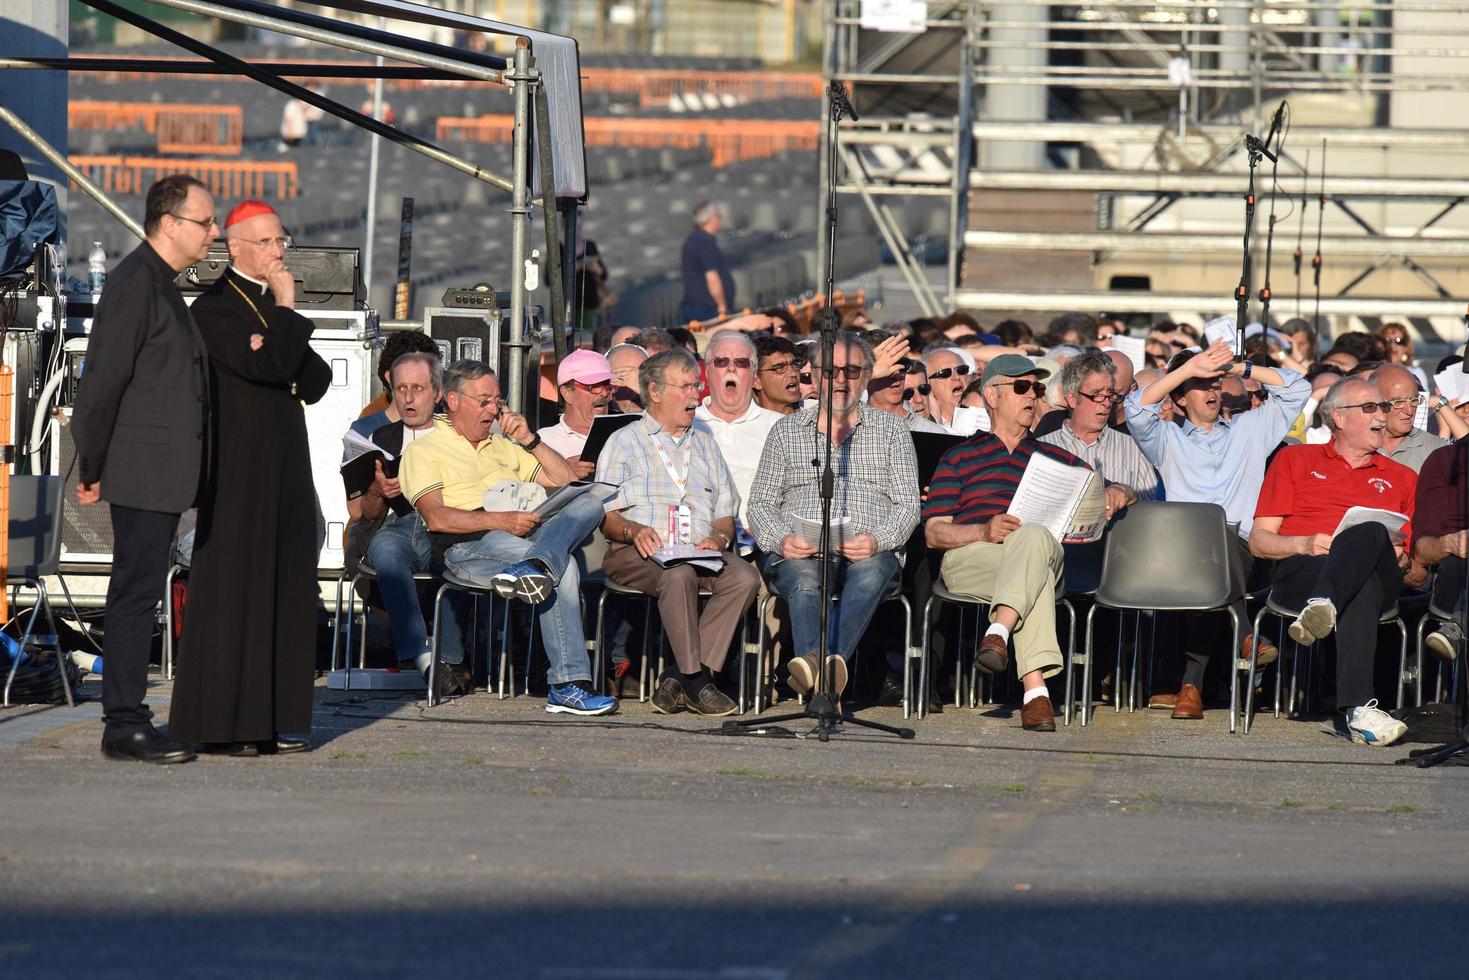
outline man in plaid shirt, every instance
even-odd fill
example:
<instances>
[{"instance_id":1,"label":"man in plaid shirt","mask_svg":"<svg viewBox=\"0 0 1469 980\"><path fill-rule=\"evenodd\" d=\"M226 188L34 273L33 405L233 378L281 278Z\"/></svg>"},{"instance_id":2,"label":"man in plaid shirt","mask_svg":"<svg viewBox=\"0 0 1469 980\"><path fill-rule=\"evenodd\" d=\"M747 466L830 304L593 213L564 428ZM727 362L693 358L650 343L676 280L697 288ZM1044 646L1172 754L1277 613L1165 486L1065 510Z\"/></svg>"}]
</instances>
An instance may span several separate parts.
<instances>
[{"instance_id":1,"label":"man in plaid shirt","mask_svg":"<svg viewBox=\"0 0 1469 980\"><path fill-rule=\"evenodd\" d=\"M832 401L832 467L835 478L831 515L834 522L845 519L839 552L830 555L832 589L841 599L829 619L828 689L839 697L847 682L849 662L882 596L891 588L901 572L900 550L917 524L920 509L915 451L905 423L894 415L862 405L860 395L870 380L875 357L870 346L855 333L841 330L836 337L829 368L822 363L818 344L812 366L819 374L819 393ZM822 568L815 541L798 534L794 516L819 524L821 515L820 480L826 422L824 410L813 406L785 417L771 429L750 493L747 521L763 553L761 564L767 581L788 603L795 648L804 652L789 663L792 687L804 694L815 685L819 661Z\"/></svg>"}]
</instances>

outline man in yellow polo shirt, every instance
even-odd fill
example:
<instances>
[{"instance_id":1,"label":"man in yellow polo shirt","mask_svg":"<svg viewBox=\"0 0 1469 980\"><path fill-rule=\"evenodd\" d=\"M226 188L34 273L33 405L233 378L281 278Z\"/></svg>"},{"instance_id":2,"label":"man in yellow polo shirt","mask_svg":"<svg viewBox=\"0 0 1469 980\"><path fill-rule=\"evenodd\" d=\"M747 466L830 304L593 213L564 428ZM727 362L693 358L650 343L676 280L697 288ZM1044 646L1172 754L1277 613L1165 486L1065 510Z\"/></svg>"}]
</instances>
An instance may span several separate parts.
<instances>
[{"instance_id":1,"label":"man in yellow polo shirt","mask_svg":"<svg viewBox=\"0 0 1469 980\"><path fill-rule=\"evenodd\" d=\"M593 494L581 495L544 522L532 511L484 511L484 492L505 480L534 481L547 488L560 486L574 479L568 463L531 431L523 416L505 410L497 378L487 364L463 359L448 367L444 386L447 415L435 418L434 432L413 442L404 452L399 473L401 489L423 518L435 556L457 575L492 587L500 595L535 605L549 663L547 712L586 715L608 714L616 709L617 699L597 694L592 687L583 626L578 571L570 556L603 520L603 505ZM497 420L502 434L490 434Z\"/></svg>"}]
</instances>

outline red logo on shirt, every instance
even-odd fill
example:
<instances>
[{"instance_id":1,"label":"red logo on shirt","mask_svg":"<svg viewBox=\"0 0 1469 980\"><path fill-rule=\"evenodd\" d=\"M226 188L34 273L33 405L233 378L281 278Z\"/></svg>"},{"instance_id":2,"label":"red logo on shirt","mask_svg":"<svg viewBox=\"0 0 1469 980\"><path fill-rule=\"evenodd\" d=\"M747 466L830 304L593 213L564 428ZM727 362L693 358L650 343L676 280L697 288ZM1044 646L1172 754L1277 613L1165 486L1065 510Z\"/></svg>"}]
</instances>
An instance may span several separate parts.
<instances>
[{"instance_id":1,"label":"red logo on shirt","mask_svg":"<svg viewBox=\"0 0 1469 980\"><path fill-rule=\"evenodd\" d=\"M1376 488L1379 494L1383 494L1393 487L1391 483L1381 478L1373 478L1367 481L1370 485Z\"/></svg>"}]
</instances>

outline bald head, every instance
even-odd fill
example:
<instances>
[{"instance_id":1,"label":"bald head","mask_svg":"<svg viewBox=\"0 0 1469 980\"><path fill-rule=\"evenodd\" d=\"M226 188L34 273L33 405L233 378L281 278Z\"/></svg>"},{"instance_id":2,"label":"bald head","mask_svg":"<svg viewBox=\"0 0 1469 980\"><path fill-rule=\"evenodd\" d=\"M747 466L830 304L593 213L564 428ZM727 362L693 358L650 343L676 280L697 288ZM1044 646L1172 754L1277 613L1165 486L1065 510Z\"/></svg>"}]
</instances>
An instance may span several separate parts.
<instances>
[{"instance_id":1,"label":"bald head","mask_svg":"<svg viewBox=\"0 0 1469 980\"><path fill-rule=\"evenodd\" d=\"M1119 392L1126 393L1131 390L1134 378L1134 366L1130 357L1118 350L1106 350L1106 355L1116 365L1117 369L1115 384L1116 388Z\"/></svg>"},{"instance_id":2,"label":"bald head","mask_svg":"<svg viewBox=\"0 0 1469 980\"><path fill-rule=\"evenodd\" d=\"M1371 380L1383 400L1391 402L1393 406L1387 415L1386 438L1395 440L1412 433L1416 419L1417 401L1420 390L1417 378L1404 366L1388 364L1377 367L1371 374Z\"/></svg>"}]
</instances>

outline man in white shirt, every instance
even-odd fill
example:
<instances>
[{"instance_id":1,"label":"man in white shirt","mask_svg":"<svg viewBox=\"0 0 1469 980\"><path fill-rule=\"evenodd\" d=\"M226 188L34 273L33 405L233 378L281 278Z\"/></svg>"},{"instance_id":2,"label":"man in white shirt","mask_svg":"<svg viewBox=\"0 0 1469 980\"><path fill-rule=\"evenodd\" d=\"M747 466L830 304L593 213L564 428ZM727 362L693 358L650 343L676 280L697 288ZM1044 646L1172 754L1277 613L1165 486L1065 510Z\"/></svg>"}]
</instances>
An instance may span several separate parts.
<instances>
[{"instance_id":1,"label":"man in white shirt","mask_svg":"<svg viewBox=\"0 0 1469 980\"><path fill-rule=\"evenodd\" d=\"M612 370L606 357L590 350L577 350L568 354L557 367L557 388L565 411L561 420L536 432L540 438L570 463L577 479L585 479L595 471L595 464L582 462L580 457L594 417L607 414L613 393Z\"/></svg>"},{"instance_id":2,"label":"man in white shirt","mask_svg":"<svg viewBox=\"0 0 1469 980\"><path fill-rule=\"evenodd\" d=\"M971 378L972 368L957 349L945 347L926 349L922 358L927 370L928 382L931 388L929 400L930 418L946 431L968 436L970 432L958 432L953 428L955 412L959 407L964 390Z\"/></svg>"},{"instance_id":3,"label":"man in white shirt","mask_svg":"<svg viewBox=\"0 0 1469 980\"><path fill-rule=\"evenodd\" d=\"M753 388L757 359L755 348L747 334L732 331L722 333L715 338L706 352L705 365L708 395L695 412L695 427L705 429L713 436L733 477L741 502L747 501L765 442L772 426L784 416L753 403Z\"/></svg>"}]
</instances>

